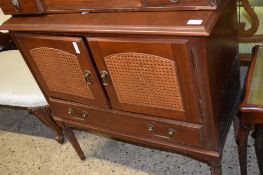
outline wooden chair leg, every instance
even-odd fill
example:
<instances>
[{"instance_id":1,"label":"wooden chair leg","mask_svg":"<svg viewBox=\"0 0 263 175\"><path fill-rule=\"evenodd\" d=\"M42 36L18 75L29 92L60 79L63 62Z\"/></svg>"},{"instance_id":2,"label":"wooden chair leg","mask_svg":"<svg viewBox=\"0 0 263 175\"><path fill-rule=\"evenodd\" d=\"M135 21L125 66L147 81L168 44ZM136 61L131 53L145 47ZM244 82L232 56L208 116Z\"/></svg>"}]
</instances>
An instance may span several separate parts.
<instances>
[{"instance_id":1,"label":"wooden chair leg","mask_svg":"<svg viewBox=\"0 0 263 175\"><path fill-rule=\"evenodd\" d=\"M81 160L85 160L85 156L75 136L75 135L71 129L71 128L68 127L64 125L63 128L64 129L64 133L66 137L72 145L75 150L80 158Z\"/></svg>"},{"instance_id":2,"label":"wooden chair leg","mask_svg":"<svg viewBox=\"0 0 263 175\"><path fill-rule=\"evenodd\" d=\"M261 175L263 174L263 127L262 125L258 125L256 126L255 135L255 149L257 157L258 163L259 168L260 172Z\"/></svg>"},{"instance_id":3,"label":"wooden chair leg","mask_svg":"<svg viewBox=\"0 0 263 175\"><path fill-rule=\"evenodd\" d=\"M212 163L210 166L211 170L211 175L222 175L221 161L220 161L216 163Z\"/></svg>"},{"instance_id":4,"label":"wooden chair leg","mask_svg":"<svg viewBox=\"0 0 263 175\"><path fill-rule=\"evenodd\" d=\"M241 171L241 175L247 175L247 147L249 131L249 127L245 125L241 122L240 123L239 130L238 130L236 142L237 142L238 151L240 166Z\"/></svg>"},{"instance_id":5,"label":"wooden chair leg","mask_svg":"<svg viewBox=\"0 0 263 175\"><path fill-rule=\"evenodd\" d=\"M54 120L51 114L51 109L47 106L43 107L39 107L31 108L29 110L41 121L53 130L55 133L56 134L55 139L58 143L63 144L64 142L64 137L62 128L60 128Z\"/></svg>"}]
</instances>

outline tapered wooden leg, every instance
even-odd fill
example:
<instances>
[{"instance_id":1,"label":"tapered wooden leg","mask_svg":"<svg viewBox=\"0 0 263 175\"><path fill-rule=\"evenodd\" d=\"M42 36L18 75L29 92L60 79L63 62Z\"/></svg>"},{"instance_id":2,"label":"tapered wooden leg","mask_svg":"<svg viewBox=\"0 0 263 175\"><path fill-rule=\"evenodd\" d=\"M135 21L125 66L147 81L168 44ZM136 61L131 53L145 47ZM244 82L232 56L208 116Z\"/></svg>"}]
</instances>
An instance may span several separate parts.
<instances>
[{"instance_id":1,"label":"tapered wooden leg","mask_svg":"<svg viewBox=\"0 0 263 175\"><path fill-rule=\"evenodd\" d=\"M41 121L49 127L54 131L56 135L55 138L56 141L61 144L64 143L64 137L62 128L59 127L53 118L51 114L51 109L47 106L43 107L39 107L31 108L29 110Z\"/></svg>"},{"instance_id":2,"label":"tapered wooden leg","mask_svg":"<svg viewBox=\"0 0 263 175\"><path fill-rule=\"evenodd\" d=\"M249 127L243 123L241 121L240 124L237 136L237 141L236 139L238 149L239 161L240 163L241 175L247 175L247 146L249 131Z\"/></svg>"},{"instance_id":3,"label":"tapered wooden leg","mask_svg":"<svg viewBox=\"0 0 263 175\"><path fill-rule=\"evenodd\" d=\"M72 145L75 150L77 153L81 160L85 160L85 156L75 136L75 135L71 129L72 128L66 127L68 126L63 126L64 132L64 133L66 137Z\"/></svg>"},{"instance_id":4,"label":"tapered wooden leg","mask_svg":"<svg viewBox=\"0 0 263 175\"><path fill-rule=\"evenodd\" d=\"M217 162L219 163L213 163L210 165L211 171L211 175L222 175L222 173L221 162Z\"/></svg>"},{"instance_id":5,"label":"tapered wooden leg","mask_svg":"<svg viewBox=\"0 0 263 175\"><path fill-rule=\"evenodd\" d=\"M263 175L263 127L262 125L258 125L256 126L255 137L255 147L258 163L260 171L260 174Z\"/></svg>"}]
</instances>

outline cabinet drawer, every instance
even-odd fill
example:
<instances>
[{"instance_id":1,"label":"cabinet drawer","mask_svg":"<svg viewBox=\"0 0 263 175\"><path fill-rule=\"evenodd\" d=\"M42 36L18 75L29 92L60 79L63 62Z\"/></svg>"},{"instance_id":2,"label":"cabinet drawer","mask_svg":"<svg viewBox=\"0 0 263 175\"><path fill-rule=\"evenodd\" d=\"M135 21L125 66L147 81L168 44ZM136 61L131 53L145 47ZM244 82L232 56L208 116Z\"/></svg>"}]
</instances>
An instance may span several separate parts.
<instances>
[{"instance_id":1,"label":"cabinet drawer","mask_svg":"<svg viewBox=\"0 0 263 175\"><path fill-rule=\"evenodd\" d=\"M35 14L42 13L44 10L40 1L41 0L1 0L0 2L0 6L4 13L7 14Z\"/></svg>"},{"instance_id":2,"label":"cabinet drawer","mask_svg":"<svg viewBox=\"0 0 263 175\"><path fill-rule=\"evenodd\" d=\"M69 122L78 123L88 129L99 128L109 134L114 133L142 138L151 140L178 143L182 144L202 146L204 145L202 137L203 135L203 129L202 125L173 121L169 120L170 122L159 121L158 118L130 113L113 110L102 110L74 103L67 102L59 100L51 99L50 103L54 113L56 117L62 118L65 122Z\"/></svg>"},{"instance_id":3,"label":"cabinet drawer","mask_svg":"<svg viewBox=\"0 0 263 175\"><path fill-rule=\"evenodd\" d=\"M140 7L141 5L141 1L139 0L110 0L106 1L98 0L76 0L72 1L66 0L44 0L43 2L45 5L48 11L67 10L78 10L80 11L88 9L106 9L106 8L110 9L127 8L131 8Z\"/></svg>"},{"instance_id":4,"label":"cabinet drawer","mask_svg":"<svg viewBox=\"0 0 263 175\"><path fill-rule=\"evenodd\" d=\"M194 7L198 9L202 9L200 8L206 9L210 6L211 9L212 7L212 6L216 5L216 2L218 1L202 0L144 0L146 8L147 7Z\"/></svg>"}]
</instances>

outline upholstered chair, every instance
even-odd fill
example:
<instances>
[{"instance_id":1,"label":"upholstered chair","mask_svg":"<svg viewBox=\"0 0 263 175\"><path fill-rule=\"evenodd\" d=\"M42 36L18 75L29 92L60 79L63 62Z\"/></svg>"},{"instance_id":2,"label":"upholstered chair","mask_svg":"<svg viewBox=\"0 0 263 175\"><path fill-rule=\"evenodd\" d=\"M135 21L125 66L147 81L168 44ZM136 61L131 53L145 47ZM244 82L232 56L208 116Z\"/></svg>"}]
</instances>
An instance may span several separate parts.
<instances>
[{"instance_id":1,"label":"upholstered chair","mask_svg":"<svg viewBox=\"0 0 263 175\"><path fill-rule=\"evenodd\" d=\"M18 50L9 50L11 49L15 49L15 45L14 45L10 36L6 31L1 31L0 34L0 106L11 107L21 107L26 108L30 111L39 119L49 127L54 130L56 135L56 139L59 143L63 143L64 140L62 131L53 119L51 111L46 100L34 78L26 64L22 56ZM8 18L8 16L3 15L0 8L0 24Z\"/></svg>"}]
</instances>

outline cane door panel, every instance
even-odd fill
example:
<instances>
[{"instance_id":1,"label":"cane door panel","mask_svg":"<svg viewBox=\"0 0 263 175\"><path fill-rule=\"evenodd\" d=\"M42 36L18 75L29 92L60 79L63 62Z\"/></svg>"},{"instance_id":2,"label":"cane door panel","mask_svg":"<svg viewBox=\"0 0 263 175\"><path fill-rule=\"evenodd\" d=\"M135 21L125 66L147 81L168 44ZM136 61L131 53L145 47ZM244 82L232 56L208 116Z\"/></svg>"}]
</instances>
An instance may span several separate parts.
<instances>
[{"instance_id":1,"label":"cane door panel","mask_svg":"<svg viewBox=\"0 0 263 175\"><path fill-rule=\"evenodd\" d=\"M158 116L191 122L200 122L200 111L197 103L197 99L193 84L192 65L188 45L189 41L184 39L176 40L170 40L133 39L99 38L87 38L91 51L101 75L102 83L105 87L111 102L112 107L115 109Z\"/></svg>"},{"instance_id":2,"label":"cane door panel","mask_svg":"<svg viewBox=\"0 0 263 175\"><path fill-rule=\"evenodd\" d=\"M34 35L16 34L16 39L26 59L26 61L29 65L34 75L43 88L47 95L56 98L102 107L106 106L106 101L96 73L94 69L87 50L82 38L74 37L60 37L46 36Z\"/></svg>"}]
</instances>

